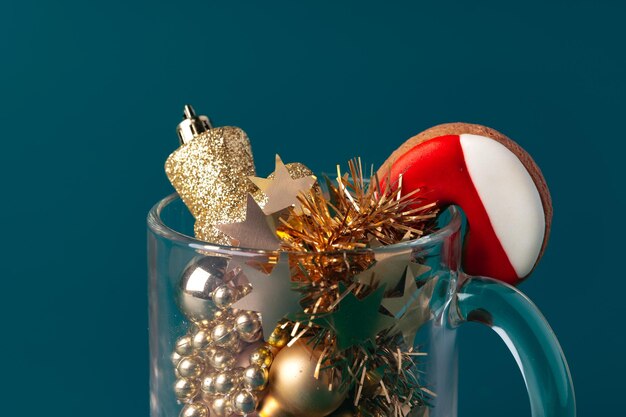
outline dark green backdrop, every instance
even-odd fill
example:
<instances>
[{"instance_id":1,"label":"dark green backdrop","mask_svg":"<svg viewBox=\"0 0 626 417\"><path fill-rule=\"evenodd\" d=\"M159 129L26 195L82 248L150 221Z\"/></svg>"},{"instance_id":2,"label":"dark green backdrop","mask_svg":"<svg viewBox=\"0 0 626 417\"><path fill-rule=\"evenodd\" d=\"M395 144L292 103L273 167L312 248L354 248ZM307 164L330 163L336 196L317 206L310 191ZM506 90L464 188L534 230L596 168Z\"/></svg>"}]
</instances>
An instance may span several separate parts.
<instances>
[{"instance_id":1,"label":"dark green backdrop","mask_svg":"<svg viewBox=\"0 0 626 417\"><path fill-rule=\"evenodd\" d=\"M161 165L178 143L174 130L184 104L189 101L219 124L236 124L251 136L259 173L266 175L273 167L273 155L278 151L285 161L302 161L319 172L357 155L377 165L406 138L441 121L472 121L498 128L521 143L542 167L553 194L555 214L551 244L534 276L521 287L543 310L561 341L572 369L581 416L622 416L626 369L624 362L623 297L626 286L622 269L623 256L625 71L623 7L609 1L479 1L351 2L67 1L22 0L0 5L0 172L2 181L1 230L0 373L2 382L0 416L148 416L148 376L145 214L154 202L171 191ZM529 416L523 381L503 343L489 331L473 325L461 330L460 416Z\"/></svg>"}]
</instances>

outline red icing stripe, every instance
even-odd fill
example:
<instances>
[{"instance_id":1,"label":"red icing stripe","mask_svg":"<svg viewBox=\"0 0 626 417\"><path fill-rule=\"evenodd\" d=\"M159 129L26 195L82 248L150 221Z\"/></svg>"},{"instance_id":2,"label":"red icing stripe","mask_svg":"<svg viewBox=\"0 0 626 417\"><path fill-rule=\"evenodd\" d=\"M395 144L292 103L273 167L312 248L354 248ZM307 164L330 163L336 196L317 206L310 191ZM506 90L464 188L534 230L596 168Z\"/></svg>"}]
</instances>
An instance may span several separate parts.
<instances>
[{"instance_id":1,"label":"red icing stripe","mask_svg":"<svg viewBox=\"0 0 626 417\"><path fill-rule=\"evenodd\" d=\"M427 199L437 201L443 206L452 204L460 206L467 216L469 227L464 246L463 268L468 274L489 276L512 284L518 282L518 277L492 226L487 213L468 172L458 135L448 135L431 139L417 145L398 158L391 168L391 178L395 180L403 173L403 191L409 192L417 188L427 190Z\"/></svg>"}]
</instances>

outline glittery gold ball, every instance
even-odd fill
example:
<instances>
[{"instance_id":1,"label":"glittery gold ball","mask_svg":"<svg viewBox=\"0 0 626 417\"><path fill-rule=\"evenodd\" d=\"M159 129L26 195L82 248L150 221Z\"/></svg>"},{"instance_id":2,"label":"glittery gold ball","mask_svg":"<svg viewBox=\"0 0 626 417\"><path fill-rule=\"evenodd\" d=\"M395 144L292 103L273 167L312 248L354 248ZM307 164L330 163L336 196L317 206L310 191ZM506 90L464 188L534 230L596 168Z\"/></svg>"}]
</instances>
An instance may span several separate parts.
<instances>
[{"instance_id":1,"label":"glittery gold ball","mask_svg":"<svg viewBox=\"0 0 626 417\"><path fill-rule=\"evenodd\" d=\"M188 356L181 359L177 367L177 370L181 377L186 378L194 378L200 376L204 370L204 361L198 356Z\"/></svg>"},{"instance_id":2,"label":"glittery gold ball","mask_svg":"<svg viewBox=\"0 0 626 417\"><path fill-rule=\"evenodd\" d=\"M250 364L259 366L267 368L272 364L273 359L273 355L269 347L265 346L261 346L252 351L249 358Z\"/></svg>"},{"instance_id":3,"label":"glittery gold ball","mask_svg":"<svg viewBox=\"0 0 626 417\"><path fill-rule=\"evenodd\" d=\"M273 399L267 402L260 414L268 417L276 414L275 409L279 409L296 416L309 417L321 417L326 416L337 409L347 397L347 389L341 389L342 383L338 375L334 375L330 369L322 369L316 379L314 375L321 349L315 349L304 340L300 339L293 346L283 348L276 356L270 369L268 398ZM264 412L265 407L271 407L273 411ZM328 389L332 381L333 390Z\"/></svg>"},{"instance_id":4,"label":"glittery gold ball","mask_svg":"<svg viewBox=\"0 0 626 417\"><path fill-rule=\"evenodd\" d=\"M181 379L176 380L174 387L174 391L177 398L181 400L187 400L193 398L197 394L198 390L198 386L194 381L183 378L179 378Z\"/></svg>"},{"instance_id":5,"label":"glittery gold ball","mask_svg":"<svg viewBox=\"0 0 626 417\"><path fill-rule=\"evenodd\" d=\"M209 411L206 405L200 402L193 402L195 403L186 404L181 411L179 417L209 417Z\"/></svg>"}]
</instances>

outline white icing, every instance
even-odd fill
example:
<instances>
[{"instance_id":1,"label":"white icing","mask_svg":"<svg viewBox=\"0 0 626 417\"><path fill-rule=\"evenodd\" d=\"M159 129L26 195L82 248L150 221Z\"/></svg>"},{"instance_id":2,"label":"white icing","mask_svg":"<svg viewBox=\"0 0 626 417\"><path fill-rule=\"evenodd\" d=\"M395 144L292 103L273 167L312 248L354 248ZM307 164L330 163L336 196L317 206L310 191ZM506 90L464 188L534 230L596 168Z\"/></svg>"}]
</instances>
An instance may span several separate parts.
<instances>
[{"instance_id":1,"label":"white icing","mask_svg":"<svg viewBox=\"0 0 626 417\"><path fill-rule=\"evenodd\" d=\"M517 156L503 145L492 139L476 135L461 134L460 142L468 172L483 204L496 234L518 276L523 277L529 274L536 262L542 246L545 230L545 216L539 192L531 176Z\"/></svg>"}]
</instances>

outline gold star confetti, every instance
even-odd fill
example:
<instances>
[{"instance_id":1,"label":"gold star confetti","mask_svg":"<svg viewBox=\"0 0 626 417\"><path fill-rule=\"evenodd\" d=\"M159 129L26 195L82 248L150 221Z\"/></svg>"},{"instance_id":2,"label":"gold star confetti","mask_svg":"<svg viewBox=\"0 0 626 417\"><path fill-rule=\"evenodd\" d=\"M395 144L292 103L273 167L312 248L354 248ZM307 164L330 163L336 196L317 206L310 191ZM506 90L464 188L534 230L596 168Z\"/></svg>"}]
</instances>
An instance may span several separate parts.
<instances>
[{"instance_id":1,"label":"gold star confetti","mask_svg":"<svg viewBox=\"0 0 626 417\"><path fill-rule=\"evenodd\" d=\"M402 278L407 267L411 264L412 248L405 249L385 251L385 249L380 249L374 253L375 263L370 268L355 276L355 281L370 286L375 286L384 285L389 289L394 289Z\"/></svg>"},{"instance_id":2,"label":"gold star confetti","mask_svg":"<svg viewBox=\"0 0 626 417\"><path fill-rule=\"evenodd\" d=\"M265 340L267 340L281 320L288 314L300 314L302 310L300 303L302 295L294 288L295 284L291 280L291 274L287 254L282 253L269 275L244 263L240 264L244 274L252 286L251 292L233 304L233 308L260 312Z\"/></svg>"},{"instance_id":3,"label":"gold star confetti","mask_svg":"<svg viewBox=\"0 0 626 417\"><path fill-rule=\"evenodd\" d=\"M293 179L289 171L278 155L276 155L276 162L273 180L251 176L250 179L267 197L267 202L263 208L265 214L271 214L292 206L299 205L298 195L309 191L318 179L313 175Z\"/></svg>"},{"instance_id":4,"label":"gold star confetti","mask_svg":"<svg viewBox=\"0 0 626 417\"><path fill-rule=\"evenodd\" d=\"M235 223L216 225L217 229L229 236L238 242L239 246L247 248L268 250L272 251L278 249L280 245L280 241L275 232L276 229L274 217L265 215L252 196L248 195L246 203L246 216L244 221Z\"/></svg>"},{"instance_id":5,"label":"gold star confetti","mask_svg":"<svg viewBox=\"0 0 626 417\"><path fill-rule=\"evenodd\" d=\"M369 341L374 343L377 334L383 330L392 326L396 321L394 318L380 313L379 310L385 289L385 287L381 287L360 300L352 291L348 291L344 283L339 283L340 292L347 293L340 302L337 309L331 313L313 320L318 325L325 328L331 329L335 332L337 339L337 345L340 350L344 350L356 345Z\"/></svg>"},{"instance_id":6,"label":"gold star confetti","mask_svg":"<svg viewBox=\"0 0 626 417\"><path fill-rule=\"evenodd\" d=\"M416 278L429 272L432 268L414 263L407 267L405 272L403 293L401 297L385 298L382 302L382 306L395 316L394 317L399 320L392 330L393 331L401 332L405 341L408 346L412 346L417 332L422 325L430 319L430 310L429 305L437 279L434 277L430 279L418 290L416 283Z\"/></svg>"}]
</instances>

